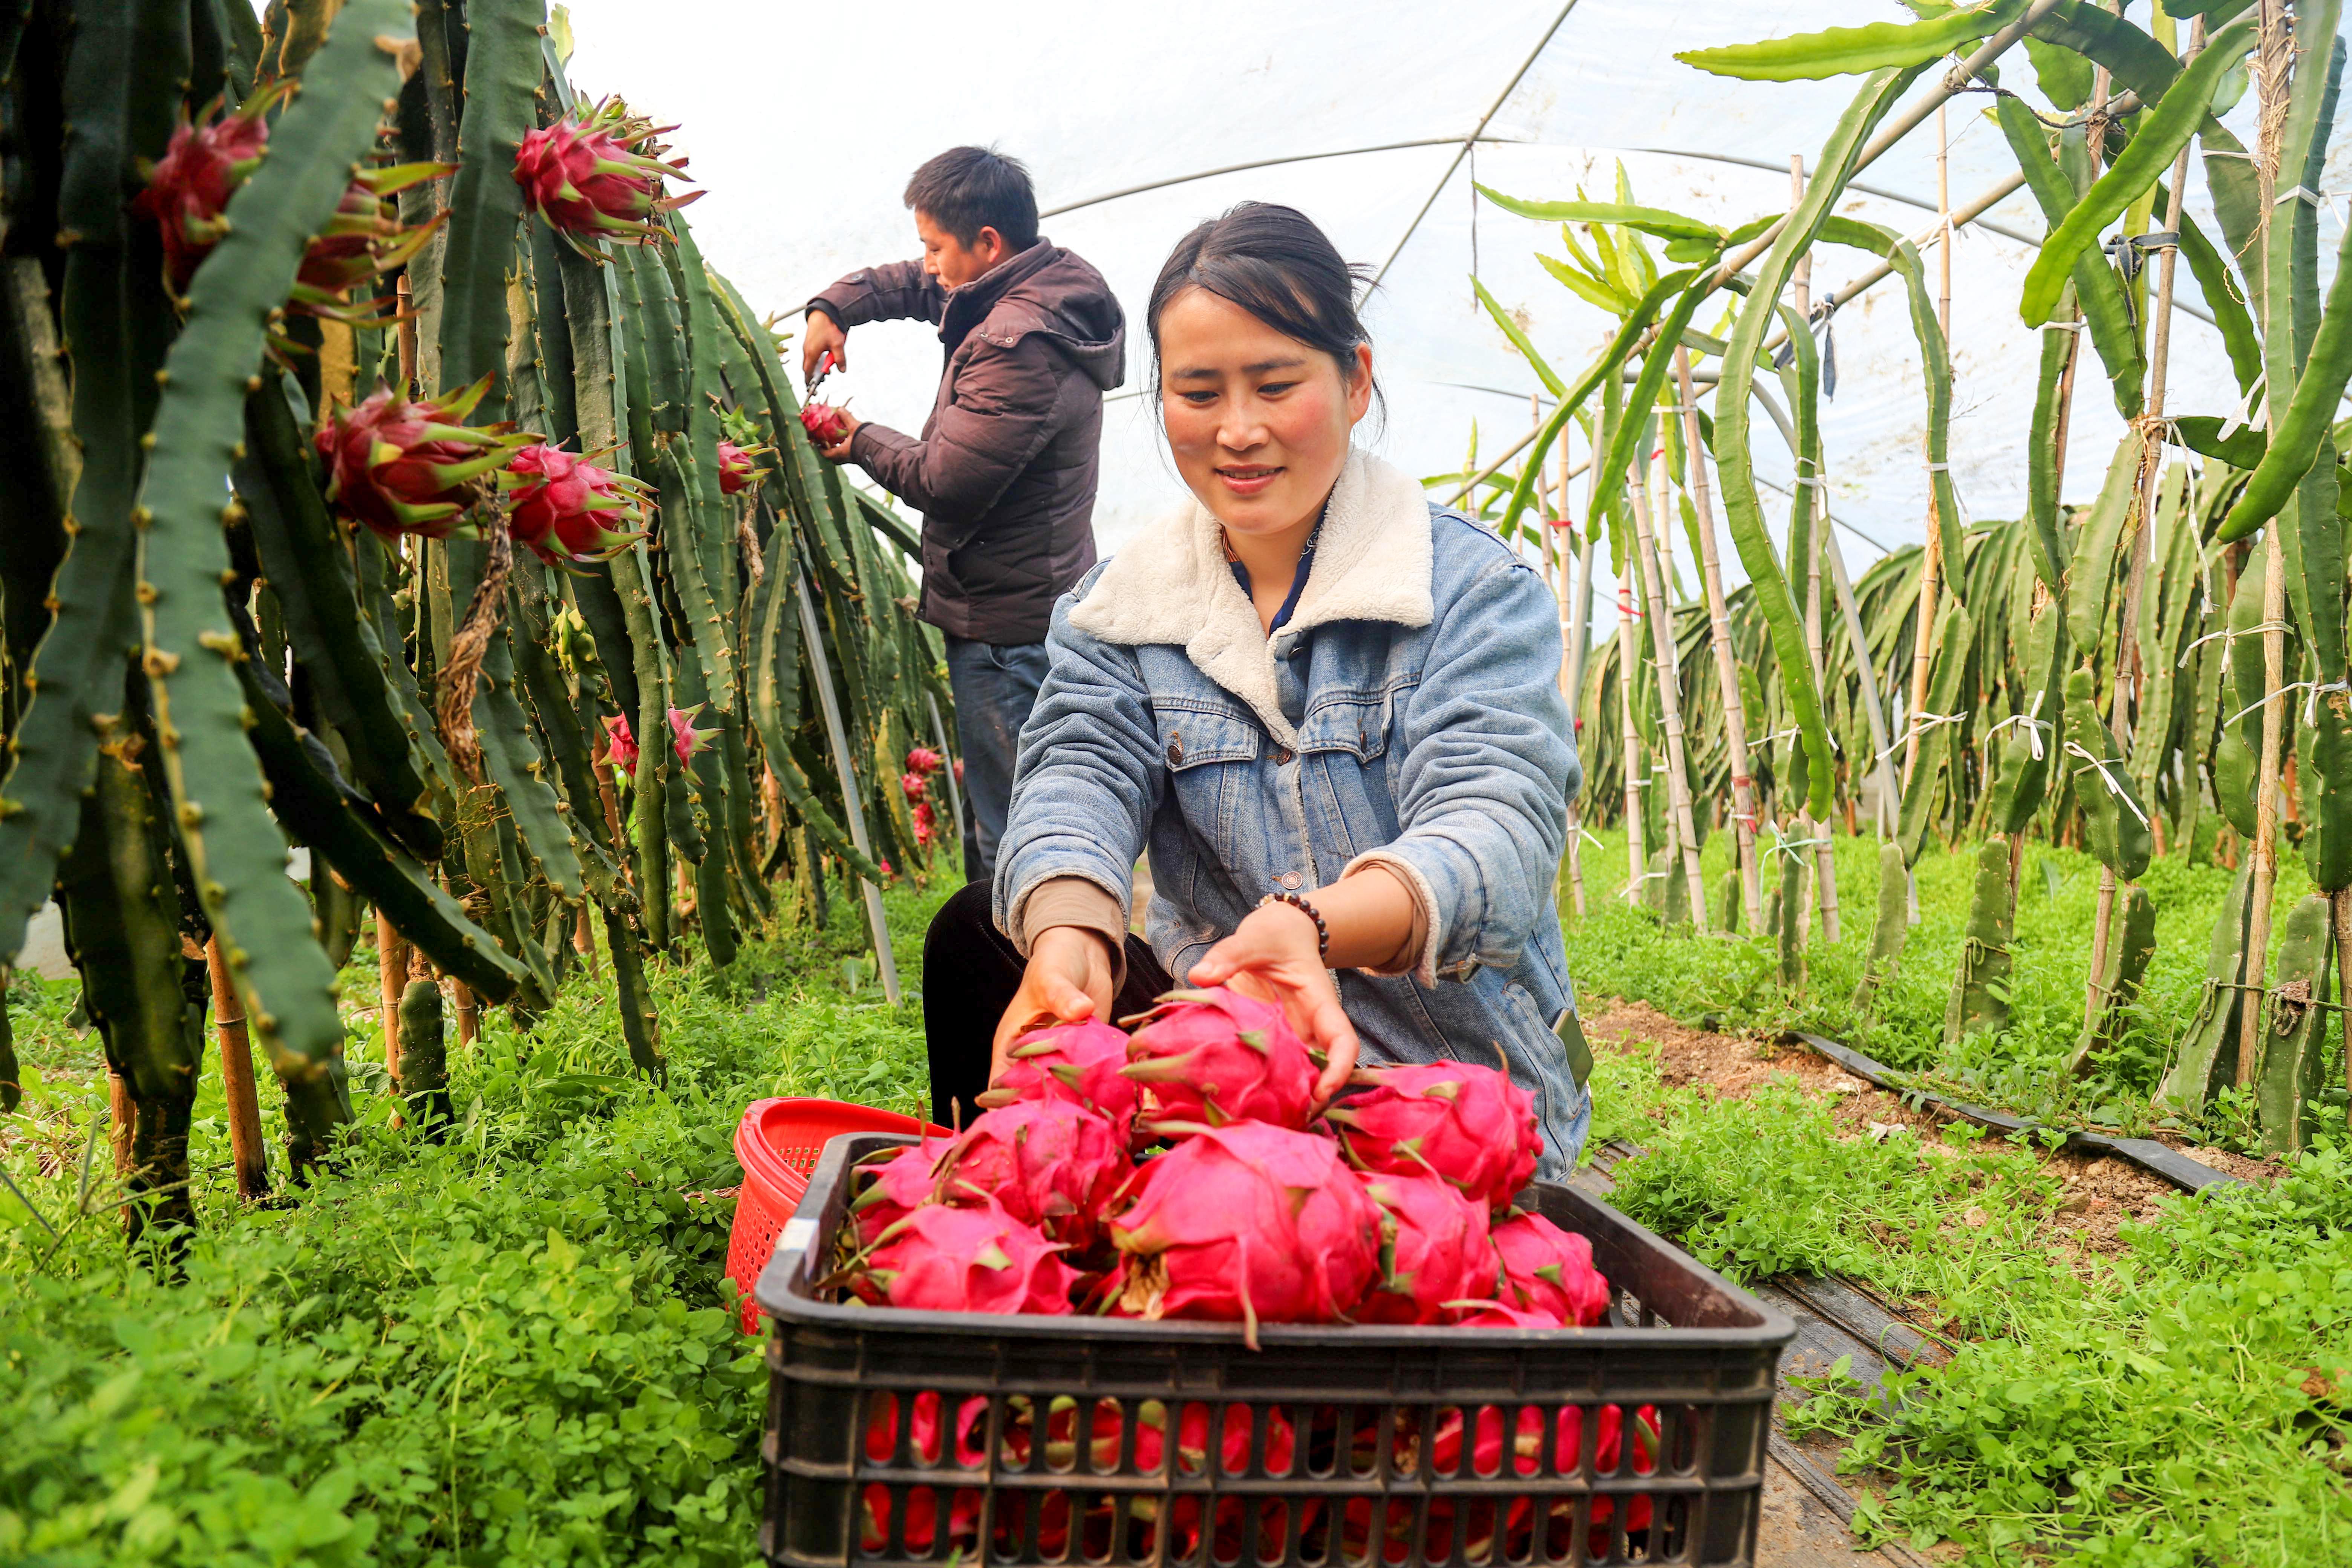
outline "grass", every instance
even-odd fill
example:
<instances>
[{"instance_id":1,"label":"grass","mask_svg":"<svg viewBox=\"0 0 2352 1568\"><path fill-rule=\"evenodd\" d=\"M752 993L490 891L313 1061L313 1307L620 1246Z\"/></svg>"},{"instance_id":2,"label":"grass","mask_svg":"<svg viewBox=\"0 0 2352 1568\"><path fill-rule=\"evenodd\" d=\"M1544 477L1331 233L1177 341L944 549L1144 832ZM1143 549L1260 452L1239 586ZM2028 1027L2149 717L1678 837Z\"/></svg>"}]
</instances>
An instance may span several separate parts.
<instances>
[{"instance_id":1,"label":"grass","mask_svg":"<svg viewBox=\"0 0 2352 1568\"><path fill-rule=\"evenodd\" d=\"M2118 1256L2060 1256L2046 1238L2061 1192L2034 1142L1948 1127L1937 1150L1915 1134L1859 1138L1788 1081L1729 1100L1660 1085L1654 1053L1637 1047L1600 1059L1594 1139L1627 1138L1645 1152L1617 1166L1617 1204L1737 1279L1820 1273L1850 1277L1918 1305L1957 1345L1948 1364L1891 1375L1877 1396L1840 1373L1820 1381L1791 1414L1795 1426L1842 1439L1844 1468L1871 1481L1855 1521L1864 1539L1951 1543L1974 1565L2054 1559L2105 1565L2297 1564L2352 1559L2352 1498L2345 1444L2352 1432L2352 1159L2336 1138L2298 1158L2271 1187L2167 1200L2154 1218L2122 1227ZM2088 1089L2071 1089L2055 1071L2078 1030L2096 865L2084 857L2033 846L2026 858L2013 1026L2004 1034L1948 1050L1939 1029L1968 900L1968 856L1930 852L1917 868L1921 920L1874 1017L1849 1005L1867 938L1856 928L1811 950L1808 988L1784 997L1764 947L1664 932L1649 914L1602 904L1601 867L1622 868L1622 844L1588 853L1590 915L1570 930L1570 965L1586 997L1640 996L1685 1019L1758 1030L1796 1025L1849 1039L1885 1060L2025 1110L2132 1123L2163 1066L2167 1029L2191 1011L2208 933L2230 873L2161 862L2146 879L2159 906L2159 944L2138 1019L2123 1049ZM1875 879L1869 843L1840 840L1841 894L1848 910L1871 910ZM2300 866L2281 868L2285 898L2302 893Z\"/></svg>"},{"instance_id":2,"label":"grass","mask_svg":"<svg viewBox=\"0 0 2352 1568\"><path fill-rule=\"evenodd\" d=\"M744 1563L754 1556L764 1374L753 1344L735 1332L723 1263L737 1174L730 1134L746 1102L771 1094L812 1094L912 1109L927 1092L919 993L921 932L940 897L900 888L887 900L910 998L887 1008L856 952L856 910L837 903L829 932L793 931L751 946L723 973L699 961L655 972L671 1080L659 1091L629 1076L609 987L576 976L531 1037L493 1011L475 1048L450 1052L458 1130L438 1144L391 1125L388 1100L361 1091L362 1130L338 1167L278 1207L240 1208L231 1187L216 1074L208 1075L194 1142L202 1225L174 1280L124 1252L100 1121L105 1101L96 1042L66 1027L75 987L20 979L11 1000L28 1088L21 1111L0 1121L0 1163L31 1204L0 1192L0 1396L10 1440L0 1447L0 1562L79 1564ZM382 1080L377 1025L353 1008L354 1084ZM374 996L373 958L363 952L345 977L348 996ZM265 1119L276 1129L275 1084L265 1084Z\"/></svg>"},{"instance_id":3,"label":"grass","mask_svg":"<svg viewBox=\"0 0 2352 1568\"><path fill-rule=\"evenodd\" d=\"M2148 1101L2168 1066L2177 1033L2195 1012L2212 930L2234 874L2218 866L2191 866L2177 856L2154 862L2142 880L2157 910L2157 946L2127 1031L2088 1078L2076 1081L2063 1069L2082 1028L2100 867L2089 855L2032 842L2026 847L2020 882L2009 1028L1945 1045L1942 1022L1963 944L1974 869L1974 847L1927 849L1915 868L1920 922L1910 928L1898 968L1866 1012L1852 1003L1869 950L1878 880L1875 839L1835 837L1842 940L1829 944L1815 929L1806 951L1807 982L1792 995L1780 985L1770 942L1695 939L1613 898L1625 865L1622 831L1584 846L1588 914L1564 916L1571 975L1583 994L1645 1000L1679 1019L1737 1030L1801 1028L1824 1034L1969 1099L2059 1123L2146 1132L2152 1123ZM2231 1090L2200 1131L2231 1147L2249 1147L2253 1134L2245 1103ZM2299 857L2281 856L2278 915L2311 890ZM1731 864L1729 835L1710 835L1703 858L1713 893ZM2322 1081L2343 1083L2340 1051Z\"/></svg>"}]
</instances>

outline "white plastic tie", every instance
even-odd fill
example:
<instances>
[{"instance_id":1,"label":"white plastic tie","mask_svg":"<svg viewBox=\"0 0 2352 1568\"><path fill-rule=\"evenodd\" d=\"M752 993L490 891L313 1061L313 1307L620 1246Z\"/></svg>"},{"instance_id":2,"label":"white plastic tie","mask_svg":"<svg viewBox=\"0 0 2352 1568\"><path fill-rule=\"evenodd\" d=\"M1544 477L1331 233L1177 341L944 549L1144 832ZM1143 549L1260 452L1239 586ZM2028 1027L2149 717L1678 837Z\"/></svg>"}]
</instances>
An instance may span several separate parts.
<instances>
[{"instance_id":1,"label":"white plastic tie","mask_svg":"<svg viewBox=\"0 0 2352 1568\"><path fill-rule=\"evenodd\" d=\"M1892 742L1887 747L1874 754L1872 760L1875 763L1885 759L1907 743L1914 735L1924 736L1927 731L1939 725L1963 722L1968 716L1964 714L1942 715L1923 712L1917 716L1917 721L1906 730L1904 735Z\"/></svg>"},{"instance_id":2,"label":"white plastic tie","mask_svg":"<svg viewBox=\"0 0 2352 1568\"><path fill-rule=\"evenodd\" d=\"M2148 826L2148 819L2137 802L2116 779L2104 762L2075 742L2068 740L2063 746L2067 752L2084 758L2090 769L2095 769L2110 792L2126 805L2145 826ZM2086 769L2077 769L2077 774Z\"/></svg>"},{"instance_id":3,"label":"white plastic tie","mask_svg":"<svg viewBox=\"0 0 2352 1568\"><path fill-rule=\"evenodd\" d=\"M1927 461L1924 466L1927 471L1932 473L1948 471L1950 467L1948 462Z\"/></svg>"},{"instance_id":4,"label":"white plastic tie","mask_svg":"<svg viewBox=\"0 0 2352 1568\"><path fill-rule=\"evenodd\" d=\"M2202 644L2216 640L2231 642L2237 637L2253 635L2272 630L2285 632L2293 629L2287 623L2280 621L2264 621L2242 628L2226 628L2197 637L2184 648L2176 668L2185 668L2190 655Z\"/></svg>"},{"instance_id":5,"label":"white plastic tie","mask_svg":"<svg viewBox=\"0 0 2352 1568\"><path fill-rule=\"evenodd\" d=\"M2225 418L2218 432L2220 439L2226 440L2240 428L2247 426L2251 420L2256 426L2261 425L2267 405L2260 400L2266 383L2267 369L2261 372L2230 416Z\"/></svg>"},{"instance_id":6,"label":"white plastic tie","mask_svg":"<svg viewBox=\"0 0 2352 1568\"><path fill-rule=\"evenodd\" d=\"M2315 722L2317 699L2325 692L2337 690L2352 691L2352 682L2343 681L2324 684L2311 681L2297 681L2281 685L2272 694L2244 708L2224 721L2224 728L2264 708L2273 697L2282 697L2290 691L2304 690L2307 695L2304 710L2304 722L2307 725Z\"/></svg>"},{"instance_id":7,"label":"white plastic tie","mask_svg":"<svg viewBox=\"0 0 2352 1568\"><path fill-rule=\"evenodd\" d=\"M2301 198L2315 208L2325 208L2326 200L2322 194L2302 184L2298 184L2286 191L2278 194L2273 200L2273 207Z\"/></svg>"},{"instance_id":8,"label":"white plastic tie","mask_svg":"<svg viewBox=\"0 0 2352 1568\"><path fill-rule=\"evenodd\" d=\"M1798 476L1792 481L1795 485L1817 489L1825 489L1827 485L1826 479L1817 476Z\"/></svg>"},{"instance_id":9,"label":"white plastic tie","mask_svg":"<svg viewBox=\"0 0 2352 1568\"><path fill-rule=\"evenodd\" d=\"M2084 330L2087 322L2080 318L2072 321L2044 322L2040 330L2047 331L2076 332Z\"/></svg>"},{"instance_id":10,"label":"white plastic tie","mask_svg":"<svg viewBox=\"0 0 2352 1568\"><path fill-rule=\"evenodd\" d=\"M1598 848L1606 848L1605 845L1580 822L1578 826L1578 831L1583 839Z\"/></svg>"},{"instance_id":11,"label":"white plastic tie","mask_svg":"<svg viewBox=\"0 0 2352 1568\"><path fill-rule=\"evenodd\" d=\"M2054 731L2055 725L2025 713L2017 713L2000 721L1989 729L1979 745L1989 747L2000 731L2012 724L2024 726L2030 742L2032 760L2039 762L2043 759L2044 753L2041 734L2043 730Z\"/></svg>"}]
</instances>

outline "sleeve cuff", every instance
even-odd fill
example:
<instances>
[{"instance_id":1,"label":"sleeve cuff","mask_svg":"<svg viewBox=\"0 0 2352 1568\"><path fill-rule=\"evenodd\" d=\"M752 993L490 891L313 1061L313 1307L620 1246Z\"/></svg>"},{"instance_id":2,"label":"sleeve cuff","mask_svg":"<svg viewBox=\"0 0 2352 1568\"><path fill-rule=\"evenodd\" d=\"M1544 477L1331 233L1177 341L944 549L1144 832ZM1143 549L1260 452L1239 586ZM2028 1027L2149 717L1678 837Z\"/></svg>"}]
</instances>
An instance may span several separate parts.
<instances>
[{"instance_id":1,"label":"sleeve cuff","mask_svg":"<svg viewBox=\"0 0 2352 1568\"><path fill-rule=\"evenodd\" d=\"M1124 983L1126 964L1125 942L1129 924L1118 896L1086 877L1066 875L1045 880L1027 897L1021 910L1016 942L1025 956L1040 933L1052 927L1069 926L1095 932L1108 942L1111 953L1114 988Z\"/></svg>"},{"instance_id":2,"label":"sleeve cuff","mask_svg":"<svg viewBox=\"0 0 2352 1568\"><path fill-rule=\"evenodd\" d=\"M1401 951L1407 963L1392 959L1389 964L1366 968L1365 973L1379 974L1410 973L1420 984L1434 986L1443 925L1438 916L1435 896L1425 878L1408 859L1377 848L1358 857L1344 868L1341 879L1374 867L1391 873L1404 885L1414 905L1412 930Z\"/></svg>"}]
</instances>

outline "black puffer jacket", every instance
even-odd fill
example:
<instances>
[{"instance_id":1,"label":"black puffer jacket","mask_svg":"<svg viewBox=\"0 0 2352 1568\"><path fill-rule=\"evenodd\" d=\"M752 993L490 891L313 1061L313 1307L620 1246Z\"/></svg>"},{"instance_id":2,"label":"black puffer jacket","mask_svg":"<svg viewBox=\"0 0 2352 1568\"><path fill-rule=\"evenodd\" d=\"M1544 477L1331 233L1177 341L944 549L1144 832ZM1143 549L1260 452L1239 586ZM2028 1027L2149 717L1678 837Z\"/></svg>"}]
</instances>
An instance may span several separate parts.
<instances>
[{"instance_id":1,"label":"black puffer jacket","mask_svg":"<svg viewBox=\"0 0 2352 1568\"><path fill-rule=\"evenodd\" d=\"M1108 284L1091 265L1043 239L960 289L945 290L915 260L854 272L809 302L845 329L877 320L914 318L937 322L947 356L935 405L918 438L870 422L860 426L851 444L851 457L886 489L924 512L922 617L953 636L999 645L1043 641L1054 602L1097 561L1090 519L1097 484L1103 393L1124 379L1124 320Z\"/></svg>"}]
</instances>

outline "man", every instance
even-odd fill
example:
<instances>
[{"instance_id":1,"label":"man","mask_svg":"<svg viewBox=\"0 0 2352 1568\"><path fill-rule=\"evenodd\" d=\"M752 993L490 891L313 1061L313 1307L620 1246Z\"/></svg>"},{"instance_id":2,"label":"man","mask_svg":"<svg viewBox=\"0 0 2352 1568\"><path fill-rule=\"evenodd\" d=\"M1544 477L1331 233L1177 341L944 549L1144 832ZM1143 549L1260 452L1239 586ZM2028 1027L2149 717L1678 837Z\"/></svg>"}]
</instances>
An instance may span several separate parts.
<instances>
[{"instance_id":1,"label":"man","mask_svg":"<svg viewBox=\"0 0 2352 1568\"><path fill-rule=\"evenodd\" d=\"M946 360L934 405L918 437L851 417L848 435L824 456L857 464L883 487L923 511L921 617L943 630L971 817L963 838L968 879L990 879L1009 805L1018 739L1047 668L1045 639L1054 602L1096 563L1090 516L1097 484L1102 394L1124 379L1124 317L1106 281L1087 262L1038 237L1034 195L1023 164L987 149L956 147L918 169L904 193L924 249L922 259L860 269L808 302L803 359L804 379L825 362L845 369L847 330L874 320L919 319L937 324Z\"/></svg>"}]
</instances>

